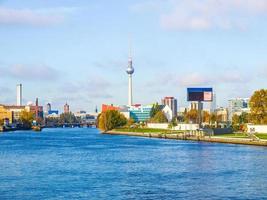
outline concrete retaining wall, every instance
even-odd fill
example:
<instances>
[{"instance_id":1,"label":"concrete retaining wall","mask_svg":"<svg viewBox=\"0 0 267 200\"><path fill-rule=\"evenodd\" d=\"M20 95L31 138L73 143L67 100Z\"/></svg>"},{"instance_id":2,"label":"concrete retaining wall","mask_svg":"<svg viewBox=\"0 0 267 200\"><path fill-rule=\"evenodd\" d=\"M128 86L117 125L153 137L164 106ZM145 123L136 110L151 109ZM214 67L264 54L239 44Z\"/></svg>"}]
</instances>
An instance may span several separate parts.
<instances>
[{"instance_id":1,"label":"concrete retaining wall","mask_svg":"<svg viewBox=\"0 0 267 200\"><path fill-rule=\"evenodd\" d=\"M177 126L173 127L172 131L173 130L195 130L199 129L199 125L197 124L178 124ZM168 123L148 123L147 126L148 128L163 129L168 129Z\"/></svg>"},{"instance_id":2,"label":"concrete retaining wall","mask_svg":"<svg viewBox=\"0 0 267 200\"><path fill-rule=\"evenodd\" d=\"M250 133L267 133L267 125L247 125L248 131Z\"/></svg>"}]
</instances>

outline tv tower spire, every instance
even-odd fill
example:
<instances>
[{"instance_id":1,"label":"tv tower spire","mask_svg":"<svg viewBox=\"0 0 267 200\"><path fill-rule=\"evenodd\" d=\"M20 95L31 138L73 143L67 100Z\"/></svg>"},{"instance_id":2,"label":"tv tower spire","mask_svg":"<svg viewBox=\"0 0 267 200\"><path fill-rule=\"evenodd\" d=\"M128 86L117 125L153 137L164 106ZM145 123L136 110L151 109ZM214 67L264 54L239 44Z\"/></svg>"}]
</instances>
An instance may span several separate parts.
<instances>
[{"instance_id":1,"label":"tv tower spire","mask_svg":"<svg viewBox=\"0 0 267 200\"><path fill-rule=\"evenodd\" d=\"M132 88L132 74L134 73L134 69L132 65L132 56L131 41L129 41L130 45L129 43L129 51L128 66L126 71L128 75L128 106L131 106L133 103Z\"/></svg>"}]
</instances>

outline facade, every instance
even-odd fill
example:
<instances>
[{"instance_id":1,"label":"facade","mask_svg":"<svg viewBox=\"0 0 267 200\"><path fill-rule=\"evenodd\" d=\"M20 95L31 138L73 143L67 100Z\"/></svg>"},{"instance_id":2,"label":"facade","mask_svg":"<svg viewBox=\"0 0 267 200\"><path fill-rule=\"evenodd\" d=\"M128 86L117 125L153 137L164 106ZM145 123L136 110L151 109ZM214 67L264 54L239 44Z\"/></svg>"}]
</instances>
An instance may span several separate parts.
<instances>
[{"instance_id":1,"label":"facade","mask_svg":"<svg viewBox=\"0 0 267 200\"><path fill-rule=\"evenodd\" d=\"M144 122L149 120L150 118L150 114L152 107L152 105L143 106L139 104L138 105L134 105L129 107L130 118L131 118L136 122Z\"/></svg>"},{"instance_id":2,"label":"facade","mask_svg":"<svg viewBox=\"0 0 267 200\"><path fill-rule=\"evenodd\" d=\"M12 112L12 122L10 120L10 123L17 122L20 118L21 114L21 112L25 110L25 106L14 106L10 105L12 106L4 106L6 109Z\"/></svg>"},{"instance_id":3,"label":"facade","mask_svg":"<svg viewBox=\"0 0 267 200\"><path fill-rule=\"evenodd\" d=\"M1 105L0 106L0 120L4 122L5 121L8 119L9 123L13 123L13 115L12 111L8 110L5 106Z\"/></svg>"},{"instance_id":4,"label":"facade","mask_svg":"<svg viewBox=\"0 0 267 200\"><path fill-rule=\"evenodd\" d=\"M16 105L18 106L22 106L22 84L17 84L17 101Z\"/></svg>"},{"instance_id":5,"label":"facade","mask_svg":"<svg viewBox=\"0 0 267 200\"><path fill-rule=\"evenodd\" d=\"M27 112L31 112L33 113L35 117L43 119L43 114L44 114L43 110L43 106L33 105L27 105L26 107L25 105L25 109Z\"/></svg>"},{"instance_id":6,"label":"facade","mask_svg":"<svg viewBox=\"0 0 267 200\"><path fill-rule=\"evenodd\" d=\"M64 106L64 113L69 113L70 111L69 105L66 103Z\"/></svg>"},{"instance_id":7,"label":"facade","mask_svg":"<svg viewBox=\"0 0 267 200\"><path fill-rule=\"evenodd\" d=\"M232 118L234 114L241 115L243 111L244 112L249 112L250 108L249 110L249 98L233 98L228 101L228 120L231 121L232 121Z\"/></svg>"},{"instance_id":8,"label":"facade","mask_svg":"<svg viewBox=\"0 0 267 200\"><path fill-rule=\"evenodd\" d=\"M168 123L169 121L170 123L173 118L174 117L172 109L167 105L165 105L163 109L162 110L162 111L167 119L168 121Z\"/></svg>"},{"instance_id":9,"label":"facade","mask_svg":"<svg viewBox=\"0 0 267 200\"><path fill-rule=\"evenodd\" d=\"M228 120L228 112L227 108L219 107L221 108L217 108L215 111L216 115L221 117L221 121L223 122L227 122Z\"/></svg>"},{"instance_id":10,"label":"facade","mask_svg":"<svg viewBox=\"0 0 267 200\"><path fill-rule=\"evenodd\" d=\"M177 99L176 99L173 97L166 97L162 99L162 105L169 106L169 108L170 108L172 112L172 116L175 117L177 116Z\"/></svg>"},{"instance_id":11,"label":"facade","mask_svg":"<svg viewBox=\"0 0 267 200\"><path fill-rule=\"evenodd\" d=\"M190 110L200 110L198 109L203 110L203 102L191 102L190 106Z\"/></svg>"},{"instance_id":12,"label":"facade","mask_svg":"<svg viewBox=\"0 0 267 200\"><path fill-rule=\"evenodd\" d=\"M210 111L208 112L212 113L216 111L217 107L216 97L216 93L214 91L213 94L212 102L209 102L210 107Z\"/></svg>"},{"instance_id":13,"label":"facade","mask_svg":"<svg viewBox=\"0 0 267 200\"><path fill-rule=\"evenodd\" d=\"M120 110L120 107L116 106L112 105L114 104L109 105L105 104L102 104L102 112L104 112L108 110Z\"/></svg>"}]
</instances>

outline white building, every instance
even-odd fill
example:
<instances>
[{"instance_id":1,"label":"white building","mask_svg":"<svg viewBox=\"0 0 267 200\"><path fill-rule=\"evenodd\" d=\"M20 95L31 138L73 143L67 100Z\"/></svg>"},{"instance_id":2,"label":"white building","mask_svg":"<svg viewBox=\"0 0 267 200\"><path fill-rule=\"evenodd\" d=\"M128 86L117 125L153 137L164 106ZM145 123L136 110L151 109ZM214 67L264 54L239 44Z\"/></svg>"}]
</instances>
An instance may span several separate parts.
<instances>
[{"instance_id":1,"label":"white building","mask_svg":"<svg viewBox=\"0 0 267 200\"><path fill-rule=\"evenodd\" d=\"M167 119L169 123L170 121L171 123L171 119L172 120L174 116L173 117L173 112L171 108L167 105L165 105L163 109L162 110L162 111Z\"/></svg>"},{"instance_id":2,"label":"white building","mask_svg":"<svg viewBox=\"0 0 267 200\"><path fill-rule=\"evenodd\" d=\"M177 115L177 99L173 97L166 97L162 99L162 105L168 105L172 112L172 117L176 117Z\"/></svg>"}]
</instances>

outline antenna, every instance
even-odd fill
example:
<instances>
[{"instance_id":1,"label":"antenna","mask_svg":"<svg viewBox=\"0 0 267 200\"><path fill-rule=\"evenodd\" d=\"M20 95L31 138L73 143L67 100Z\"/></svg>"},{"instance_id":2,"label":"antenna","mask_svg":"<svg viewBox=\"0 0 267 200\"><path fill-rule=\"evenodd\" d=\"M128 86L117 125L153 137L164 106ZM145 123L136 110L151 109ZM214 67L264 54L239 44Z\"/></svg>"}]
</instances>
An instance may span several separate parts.
<instances>
[{"instance_id":1,"label":"antenna","mask_svg":"<svg viewBox=\"0 0 267 200\"><path fill-rule=\"evenodd\" d=\"M132 59L132 40L131 33L129 33L129 59Z\"/></svg>"}]
</instances>

